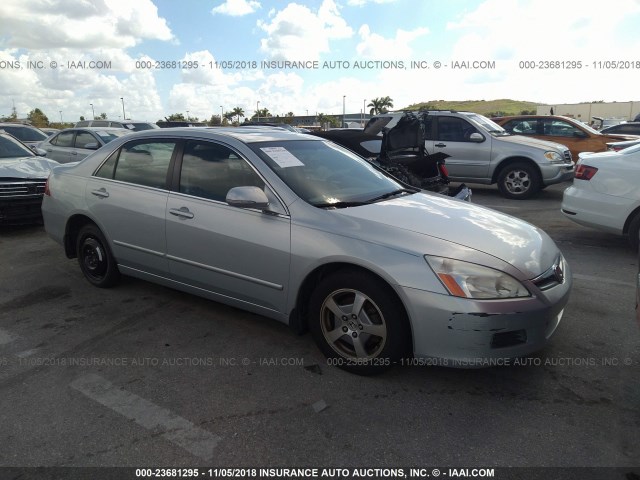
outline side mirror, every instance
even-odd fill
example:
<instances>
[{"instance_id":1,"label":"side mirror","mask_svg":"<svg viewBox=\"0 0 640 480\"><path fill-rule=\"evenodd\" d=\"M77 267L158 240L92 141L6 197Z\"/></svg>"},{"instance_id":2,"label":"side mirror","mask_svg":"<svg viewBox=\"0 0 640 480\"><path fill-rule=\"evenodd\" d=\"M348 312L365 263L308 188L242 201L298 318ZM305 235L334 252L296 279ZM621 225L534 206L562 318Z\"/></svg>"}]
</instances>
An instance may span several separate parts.
<instances>
[{"instance_id":1,"label":"side mirror","mask_svg":"<svg viewBox=\"0 0 640 480\"><path fill-rule=\"evenodd\" d=\"M472 133L469 137L469 141L477 143L480 143L484 141L484 136L483 138L482 134L475 132L476 133Z\"/></svg>"},{"instance_id":2,"label":"side mirror","mask_svg":"<svg viewBox=\"0 0 640 480\"><path fill-rule=\"evenodd\" d=\"M228 205L239 208L254 208L263 210L269 208L269 202L267 196L261 188L253 186L243 186L230 189L226 196L226 201Z\"/></svg>"},{"instance_id":3,"label":"side mirror","mask_svg":"<svg viewBox=\"0 0 640 480\"><path fill-rule=\"evenodd\" d=\"M96 142L90 142L92 143L87 143L83 148L91 150L96 150L99 148L99 144Z\"/></svg>"},{"instance_id":4,"label":"side mirror","mask_svg":"<svg viewBox=\"0 0 640 480\"><path fill-rule=\"evenodd\" d=\"M34 147L33 149L34 153L38 156L46 156L47 152L47 151L40 148Z\"/></svg>"}]
</instances>

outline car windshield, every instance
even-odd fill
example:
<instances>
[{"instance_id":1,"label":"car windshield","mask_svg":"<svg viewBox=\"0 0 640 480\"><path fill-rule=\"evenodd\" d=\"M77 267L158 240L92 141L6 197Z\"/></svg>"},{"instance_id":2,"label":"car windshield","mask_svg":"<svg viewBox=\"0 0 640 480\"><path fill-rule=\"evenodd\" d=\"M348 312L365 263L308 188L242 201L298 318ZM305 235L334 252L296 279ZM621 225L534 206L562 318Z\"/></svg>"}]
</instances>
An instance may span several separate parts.
<instances>
[{"instance_id":1,"label":"car windshield","mask_svg":"<svg viewBox=\"0 0 640 480\"><path fill-rule=\"evenodd\" d=\"M291 141L261 142L249 144L252 149L300 198L313 205L322 208L339 208L366 204L396 195L413 193L413 190L406 190L405 186L374 167L368 162L345 149L329 142L309 140L295 140Z\"/></svg>"},{"instance_id":2,"label":"car windshield","mask_svg":"<svg viewBox=\"0 0 640 480\"><path fill-rule=\"evenodd\" d=\"M580 122L580 127L584 130L596 135L601 135L601 132L599 132L587 124L582 122Z\"/></svg>"},{"instance_id":3,"label":"car windshield","mask_svg":"<svg viewBox=\"0 0 640 480\"><path fill-rule=\"evenodd\" d=\"M493 136L507 136L511 134L505 130L505 129L485 116L473 113L466 113L466 117L470 119L479 125Z\"/></svg>"},{"instance_id":4,"label":"car windshield","mask_svg":"<svg viewBox=\"0 0 640 480\"><path fill-rule=\"evenodd\" d=\"M15 140L5 135L0 135L0 158L4 159L8 158L27 157L31 157L35 156L32 151L27 148Z\"/></svg>"},{"instance_id":5,"label":"car windshield","mask_svg":"<svg viewBox=\"0 0 640 480\"><path fill-rule=\"evenodd\" d=\"M620 153L627 154L634 154L638 152L640 152L640 143L626 148L620 151Z\"/></svg>"},{"instance_id":6,"label":"car windshield","mask_svg":"<svg viewBox=\"0 0 640 480\"><path fill-rule=\"evenodd\" d=\"M115 139L129 134L131 132L124 130L98 130L94 132L106 143L108 143Z\"/></svg>"}]
</instances>

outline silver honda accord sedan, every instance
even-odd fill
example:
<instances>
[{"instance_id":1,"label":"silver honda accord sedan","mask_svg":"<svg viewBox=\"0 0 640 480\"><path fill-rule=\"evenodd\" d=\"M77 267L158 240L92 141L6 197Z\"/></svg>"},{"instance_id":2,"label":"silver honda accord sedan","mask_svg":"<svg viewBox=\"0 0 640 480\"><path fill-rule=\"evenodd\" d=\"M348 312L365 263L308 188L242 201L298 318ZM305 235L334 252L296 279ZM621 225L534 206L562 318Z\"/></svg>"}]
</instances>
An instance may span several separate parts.
<instances>
[{"instance_id":1,"label":"silver honda accord sedan","mask_svg":"<svg viewBox=\"0 0 640 480\"><path fill-rule=\"evenodd\" d=\"M491 365L500 360L524 356L544 347L560 322L571 288L571 271L558 248L545 232L517 218L465 202L409 187L347 150L321 138L275 129L179 128L139 132L115 140L80 163L56 167L49 178L42 208L46 230L79 265L87 281L98 287L112 287L123 273L247 310L287 323L299 333L308 330L331 364L359 374L375 373L395 364L421 363L462 367Z\"/></svg>"}]
</instances>

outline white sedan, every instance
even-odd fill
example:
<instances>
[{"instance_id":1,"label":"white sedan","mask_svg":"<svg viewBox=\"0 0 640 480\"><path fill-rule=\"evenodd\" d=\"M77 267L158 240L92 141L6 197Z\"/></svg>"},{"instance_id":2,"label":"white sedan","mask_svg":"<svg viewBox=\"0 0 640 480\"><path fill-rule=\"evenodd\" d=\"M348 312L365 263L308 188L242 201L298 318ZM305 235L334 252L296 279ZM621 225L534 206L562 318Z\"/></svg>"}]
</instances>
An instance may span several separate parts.
<instances>
[{"instance_id":1,"label":"white sedan","mask_svg":"<svg viewBox=\"0 0 640 480\"><path fill-rule=\"evenodd\" d=\"M561 209L563 214L576 223L622 235L628 235L630 245L638 250L640 225L640 144L616 152L612 151L580 155L575 171L575 179L573 185L565 190Z\"/></svg>"}]
</instances>

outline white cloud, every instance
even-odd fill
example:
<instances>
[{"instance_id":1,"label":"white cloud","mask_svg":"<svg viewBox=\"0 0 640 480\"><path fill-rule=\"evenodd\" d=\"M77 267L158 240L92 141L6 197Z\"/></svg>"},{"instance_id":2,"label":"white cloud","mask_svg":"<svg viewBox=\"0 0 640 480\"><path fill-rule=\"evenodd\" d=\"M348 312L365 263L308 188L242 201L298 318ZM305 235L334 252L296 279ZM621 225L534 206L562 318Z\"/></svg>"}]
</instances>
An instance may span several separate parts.
<instances>
[{"instance_id":1,"label":"white cloud","mask_svg":"<svg viewBox=\"0 0 640 480\"><path fill-rule=\"evenodd\" d=\"M87 50L94 50L106 48L126 48L136 45L144 39L171 41L174 37L164 18L159 17L157 9L151 0L58 0L54 1L40 0L28 2L21 0L1 0L0 5L0 44L7 46L34 50L60 48L73 48Z\"/></svg>"},{"instance_id":2,"label":"white cloud","mask_svg":"<svg viewBox=\"0 0 640 480\"><path fill-rule=\"evenodd\" d=\"M260 2L253 0L225 0L225 2L215 7L211 11L212 14L224 14L232 16L243 16L254 12L261 7Z\"/></svg>"},{"instance_id":3,"label":"white cloud","mask_svg":"<svg viewBox=\"0 0 640 480\"><path fill-rule=\"evenodd\" d=\"M270 16L270 22L259 21L258 26L269 35L261 41L260 50L269 56L276 59L305 60L319 60L320 54L330 52L329 44L330 40L350 38L353 34L353 30L341 16L337 4L332 0L324 0L317 12L313 12L310 8L296 3L290 3L285 8Z\"/></svg>"},{"instance_id":4,"label":"white cloud","mask_svg":"<svg viewBox=\"0 0 640 480\"><path fill-rule=\"evenodd\" d=\"M387 39L376 33L372 33L367 24L361 26L358 32L361 39L356 48L357 53L363 57L368 58L385 59L383 58L404 59L412 58L412 49L409 44L414 40L430 33L427 28L421 27L410 31L397 29L395 38Z\"/></svg>"}]
</instances>

